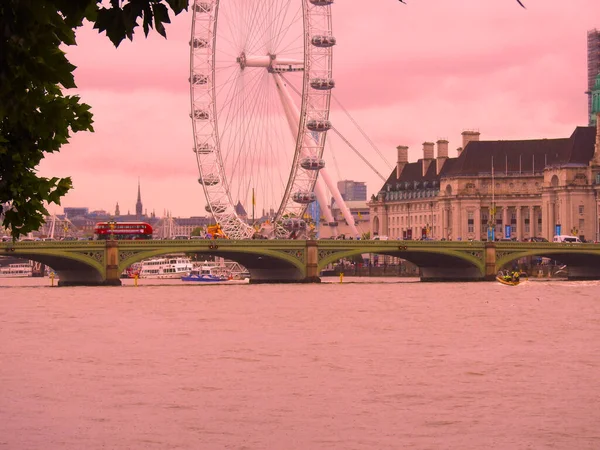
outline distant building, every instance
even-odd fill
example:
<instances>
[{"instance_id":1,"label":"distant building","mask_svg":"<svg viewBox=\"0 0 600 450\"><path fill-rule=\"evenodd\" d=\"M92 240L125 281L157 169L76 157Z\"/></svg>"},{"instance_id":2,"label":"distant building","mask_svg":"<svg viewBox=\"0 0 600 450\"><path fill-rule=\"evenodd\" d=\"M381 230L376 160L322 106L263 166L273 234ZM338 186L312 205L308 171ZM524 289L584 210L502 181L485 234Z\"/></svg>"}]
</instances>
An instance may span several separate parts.
<instances>
[{"instance_id":1,"label":"distant building","mask_svg":"<svg viewBox=\"0 0 600 450\"><path fill-rule=\"evenodd\" d=\"M168 216L160 219L153 218L149 218L148 221L153 227L153 234L155 238L162 239L183 235L190 236L193 231L198 228L205 229L207 225L212 224L212 218L206 217L174 218L169 216Z\"/></svg>"},{"instance_id":2,"label":"distant building","mask_svg":"<svg viewBox=\"0 0 600 450\"><path fill-rule=\"evenodd\" d=\"M357 182L350 180L343 180L337 182L337 186L340 193L342 197L345 201L367 201L367 188L365 182Z\"/></svg>"},{"instance_id":3,"label":"distant building","mask_svg":"<svg viewBox=\"0 0 600 450\"><path fill-rule=\"evenodd\" d=\"M88 215L89 213L89 208L85 207L65 207L63 210L65 215L70 218L79 217L84 217Z\"/></svg>"},{"instance_id":4,"label":"distant building","mask_svg":"<svg viewBox=\"0 0 600 450\"><path fill-rule=\"evenodd\" d=\"M588 95L588 114L591 119L593 118L592 113L592 92L594 88L597 76L600 74L600 30L594 29L587 32L587 69L588 77L587 90L586 94ZM592 123L590 120L590 126Z\"/></svg>"},{"instance_id":5,"label":"distant building","mask_svg":"<svg viewBox=\"0 0 600 450\"><path fill-rule=\"evenodd\" d=\"M361 234L367 234L370 230L370 211L368 202L365 200L356 200L354 201L344 201L345 204L354 219L356 227ZM339 235L343 235L354 238L354 234L351 228L345 220L338 206L333 203L331 211L334 219L338 224L337 230ZM327 234L330 234L329 228L324 221L321 225L321 233L320 237L331 237Z\"/></svg>"},{"instance_id":6,"label":"distant building","mask_svg":"<svg viewBox=\"0 0 600 450\"><path fill-rule=\"evenodd\" d=\"M235 211L237 215L241 220L246 221L248 220L248 215L244 207L241 203L241 201L237 201L239 202L235 205Z\"/></svg>"}]
</instances>

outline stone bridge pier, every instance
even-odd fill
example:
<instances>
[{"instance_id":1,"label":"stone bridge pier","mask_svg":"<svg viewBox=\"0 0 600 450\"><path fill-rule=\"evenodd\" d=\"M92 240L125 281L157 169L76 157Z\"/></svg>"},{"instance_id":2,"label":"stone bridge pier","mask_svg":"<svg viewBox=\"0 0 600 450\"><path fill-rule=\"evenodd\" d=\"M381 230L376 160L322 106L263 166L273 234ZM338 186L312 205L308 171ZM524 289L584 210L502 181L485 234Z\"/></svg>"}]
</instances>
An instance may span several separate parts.
<instances>
[{"instance_id":1,"label":"stone bridge pier","mask_svg":"<svg viewBox=\"0 0 600 450\"><path fill-rule=\"evenodd\" d=\"M121 272L119 268L119 250L117 241L106 241L106 278L103 284L108 285L115 286L119 286L122 284L120 278Z\"/></svg>"}]
</instances>

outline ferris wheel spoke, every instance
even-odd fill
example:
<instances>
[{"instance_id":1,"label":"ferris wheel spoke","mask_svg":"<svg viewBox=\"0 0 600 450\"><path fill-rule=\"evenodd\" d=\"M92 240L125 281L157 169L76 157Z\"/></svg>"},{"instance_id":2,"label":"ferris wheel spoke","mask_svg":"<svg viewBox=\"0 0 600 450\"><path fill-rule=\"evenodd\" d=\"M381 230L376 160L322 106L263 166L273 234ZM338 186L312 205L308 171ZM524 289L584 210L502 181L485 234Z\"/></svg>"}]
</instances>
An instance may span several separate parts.
<instances>
[{"instance_id":1,"label":"ferris wheel spoke","mask_svg":"<svg viewBox=\"0 0 600 450\"><path fill-rule=\"evenodd\" d=\"M250 51L253 49L251 40L253 39L253 36L260 27L259 19L264 19L264 14L259 14L260 9L268 2L258 2L254 2L254 6L248 15L246 15L244 24L246 28L246 32L245 39L243 43L243 49Z\"/></svg>"},{"instance_id":2,"label":"ferris wheel spoke","mask_svg":"<svg viewBox=\"0 0 600 450\"><path fill-rule=\"evenodd\" d=\"M272 36L273 42L273 47L279 49L278 52L281 53L280 46L287 34L294 25L302 15L302 7L300 6L296 11L293 16L291 20L287 21L287 26L285 20L289 10L287 8L284 16L279 24L276 29L276 33ZM298 40L303 43L302 35L290 39L290 43L295 41Z\"/></svg>"},{"instance_id":3,"label":"ferris wheel spoke","mask_svg":"<svg viewBox=\"0 0 600 450\"><path fill-rule=\"evenodd\" d=\"M292 46L297 43L296 42L290 41L291 42L287 44L287 46L282 47L277 53L281 55L292 54L292 55L301 54L304 48L303 44L299 46Z\"/></svg>"},{"instance_id":4,"label":"ferris wheel spoke","mask_svg":"<svg viewBox=\"0 0 600 450\"><path fill-rule=\"evenodd\" d=\"M259 165L263 165L267 161L265 153L265 149L272 145L266 133L269 131L268 120L272 115L273 106L272 99L268 96L264 96L262 102L257 105L256 112L250 114L256 118L249 124L250 136L249 135L250 142L256 142L257 145L252 146L250 158L244 167L251 168L251 172L259 174L265 172L257 170ZM262 84L268 85L271 80L265 79ZM268 172L265 176L271 177L272 173Z\"/></svg>"},{"instance_id":5,"label":"ferris wheel spoke","mask_svg":"<svg viewBox=\"0 0 600 450\"><path fill-rule=\"evenodd\" d=\"M240 92L244 89L242 77L238 77L238 81L235 85L235 90L230 97L230 100L225 103L224 107L221 111L227 109L227 115L224 119L225 124L225 128L222 134L225 135L225 131L228 131L229 125L234 123L235 119L239 114L243 106L244 99ZM258 71L255 77L258 78L259 74Z\"/></svg>"},{"instance_id":6,"label":"ferris wheel spoke","mask_svg":"<svg viewBox=\"0 0 600 450\"><path fill-rule=\"evenodd\" d=\"M268 34L269 27L268 29L269 12L274 8L272 4L269 5L269 10L265 13L252 17L254 34L248 36L245 46L248 52L252 54L257 53L259 49L262 49L264 53L270 53L272 49L267 48L265 36ZM266 5L267 1L262 3Z\"/></svg>"},{"instance_id":7,"label":"ferris wheel spoke","mask_svg":"<svg viewBox=\"0 0 600 450\"><path fill-rule=\"evenodd\" d=\"M239 110L243 112L243 115L238 115L238 117L248 117L251 119L241 124L240 128L236 132L236 138L235 140L239 142L239 150L240 154L247 151L247 145L246 138L249 132L249 128L255 121L258 116L256 111L257 107L261 103L260 99L261 97L257 95L260 91L259 89L255 89L256 96L252 98L250 102L245 102L241 105ZM253 109L249 109L250 106Z\"/></svg>"}]
</instances>

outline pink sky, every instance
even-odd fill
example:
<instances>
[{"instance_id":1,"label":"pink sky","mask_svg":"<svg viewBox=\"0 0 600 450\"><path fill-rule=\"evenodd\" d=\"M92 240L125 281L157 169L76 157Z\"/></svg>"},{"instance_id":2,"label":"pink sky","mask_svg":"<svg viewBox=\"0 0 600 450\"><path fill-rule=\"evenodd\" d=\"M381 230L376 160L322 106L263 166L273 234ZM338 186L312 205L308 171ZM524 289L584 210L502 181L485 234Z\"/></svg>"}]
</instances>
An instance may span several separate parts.
<instances>
[{"instance_id":1,"label":"pink sky","mask_svg":"<svg viewBox=\"0 0 600 450\"><path fill-rule=\"evenodd\" d=\"M600 0L525 0L526 10L520 8L515 0L407 0L408 6L393 0L362 1L348 0L333 3L334 65L335 95L391 163L395 163L397 145L410 145L409 161L422 157L421 142L447 138L450 142L450 156L455 156L463 129L479 129L482 139L519 139L569 136L576 125L587 125L586 70L586 30L600 27ZM113 212L118 201L123 214L135 210L138 176L141 181L144 208L159 215L169 209L175 217L206 215L204 193L199 185L189 116L189 41L191 13L181 13L167 28L167 41L155 33L145 40L141 28L133 43L126 41L116 50L106 37L87 26L78 32L78 47L67 48L68 57L76 66L77 94L93 108L95 133L77 133L59 154L48 156L40 166L40 175L73 177L74 189L63 199L62 206L81 206ZM348 148L332 139L333 155L326 157L333 176L367 182L369 197L383 184ZM387 177L390 171L339 110L332 110L332 123ZM62 207L50 206L50 212L62 212Z\"/></svg>"}]
</instances>

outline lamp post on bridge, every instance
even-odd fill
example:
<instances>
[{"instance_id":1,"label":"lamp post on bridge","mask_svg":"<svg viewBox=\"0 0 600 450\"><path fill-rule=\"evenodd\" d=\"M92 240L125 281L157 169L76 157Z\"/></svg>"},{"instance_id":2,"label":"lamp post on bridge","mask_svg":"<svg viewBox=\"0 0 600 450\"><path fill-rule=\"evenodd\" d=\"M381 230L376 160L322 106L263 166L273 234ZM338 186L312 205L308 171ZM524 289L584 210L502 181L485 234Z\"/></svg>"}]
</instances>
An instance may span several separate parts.
<instances>
[{"instance_id":1,"label":"lamp post on bridge","mask_svg":"<svg viewBox=\"0 0 600 450\"><path fill-rule=\"evenodd\" d=\"M115 240L115 236L114 231L116 224L116 222L112 219L108 221L108 224L110 228L111 233L110 240L113 241Z\"/></svg>"},{"instance_id":2,"label":"lamp post on bridge","mask_svg":"<svg viewBox=\"0 0 600 450\"><path fill-rule=\"evenodd\" d=\"M407 222L407 240L411 240L412 238L412 232L410 211L411 209L411 204L409 203L406 205L407 209L407 215L408 213Z\"/></svg>"},{"instance_id":3,"label":"lamp post on bridge","mask_svg":"<svg viewBox=\"0 0 600 450\"><path fill-rule=\"evenodd\" d=\"M431 219L430 226L429 230L430 234L433 229L433 205L434 205L433 201L430 201L429 203L430 209L430 213ZM426 237L431 238L431 236L429 235Z\"/></svg>"}]
</instances>

